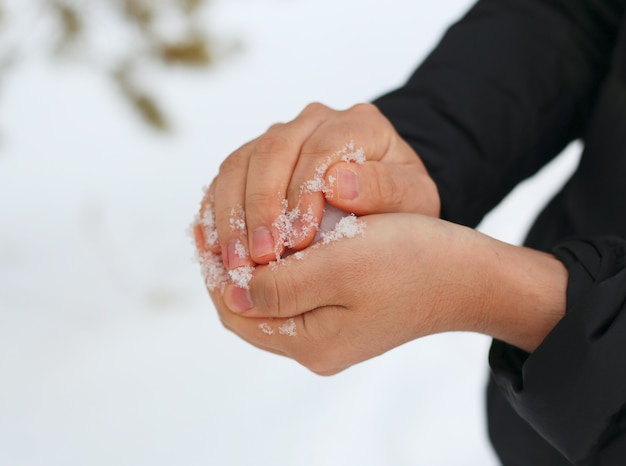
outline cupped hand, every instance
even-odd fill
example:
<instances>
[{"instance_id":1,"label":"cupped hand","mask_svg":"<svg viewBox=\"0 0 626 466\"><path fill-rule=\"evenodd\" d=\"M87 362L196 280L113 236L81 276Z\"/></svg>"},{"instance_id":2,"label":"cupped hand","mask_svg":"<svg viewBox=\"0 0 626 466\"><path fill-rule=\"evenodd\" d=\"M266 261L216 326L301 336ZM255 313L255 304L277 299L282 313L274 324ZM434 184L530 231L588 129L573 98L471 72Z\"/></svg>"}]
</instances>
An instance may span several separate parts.
<instances>
[{"instance_id":1,"label":"cupped hand","mask_svg":"<svg viewBox=\"0 0 626 466\"><path fill-rule=\"evenodd\" d=\"M209 188L201 209L201 217L212 207L214 214L214 238L205 247L221 254L225 267L229 270L246 265L265 264L281 256L285 248L302 249L311 243L322 216L325 201L344 211L363 215L376 213L409 212L438 216L440 207L437 189L417 154L397 133L391 124L372 104L360 104L344 111L336 111L320 104L310 104L292 121L270 127L267 132L234 152L222 163L218 175ZM197 240L207 242L201 231L196 231Z\"/></svg>"},{"instance_id":2,"label":"cupped hand","mask_svg":"<svg viewBox=\"0 0 626 466\"><path fill-rule=\"evenodd\" d=\"M316 243L304 251L302 257L290 256L278 264L256 267L248 290L229 283L223 294L215 290L211 294L223 324L241 337L257 347L293 358L316 373L330 375L421 336L449 330L475 330L484 317L476 318L476 310L484 311L487 307L483 301L486 276L478 272L482 269L480 255L475 255L478 248L489 247L491 239L472 230L430 217L412 214L384 214L360 217L365 224L364 235L325 244Z\"/></svg>"}]
</instances>

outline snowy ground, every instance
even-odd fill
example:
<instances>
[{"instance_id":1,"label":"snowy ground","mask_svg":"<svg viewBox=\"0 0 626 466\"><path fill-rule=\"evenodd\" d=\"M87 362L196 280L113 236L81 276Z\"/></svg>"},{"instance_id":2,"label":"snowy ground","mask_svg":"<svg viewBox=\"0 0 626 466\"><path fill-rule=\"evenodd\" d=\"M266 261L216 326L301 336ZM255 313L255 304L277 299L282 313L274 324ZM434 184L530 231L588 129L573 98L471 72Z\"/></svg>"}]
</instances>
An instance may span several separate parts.
<instances>
[{"instance_id":1,"label":"snowy ground","mask_svg":"<svg viewBox=\"0 0 626 466\"><path fill-rule=\"evenodd\" d=\"M179 124L176 135L162 137L146 132L108 84L90 70L71 65L52 65L36 58L25 63L4 81L0 98L0 127L4 133L0 150L0 464L9 466L312 465L496 465L485 435L483 391L487 375L488 338L470 334L439 335L414 342L332 378L320 378L290 361L253 349L221 327L204 289L185 231L196 211L202 188L215 175L219 162L231 151L275 122L291 119L308 101L317 100L339 109L369 99L400 84L452 21L468 7L470 1L276 0L215 0L208 13L214 30L223 37L237 37L245 47L208 73L171 73L158 78L157 91ZM530 216L558 179L557 173L574 167L575 146L566 157L512 197L507 206L487 219L482 230L509 241L519 242Z\"/></svg>"}]
</instances>

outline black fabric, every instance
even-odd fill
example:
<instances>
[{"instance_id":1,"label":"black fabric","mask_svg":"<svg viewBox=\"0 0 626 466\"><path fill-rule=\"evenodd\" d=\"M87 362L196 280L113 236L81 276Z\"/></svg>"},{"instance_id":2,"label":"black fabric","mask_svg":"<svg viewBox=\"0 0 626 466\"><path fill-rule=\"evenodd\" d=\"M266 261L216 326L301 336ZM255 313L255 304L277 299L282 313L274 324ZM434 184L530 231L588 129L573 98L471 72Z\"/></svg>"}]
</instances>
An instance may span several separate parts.
<instances>
[{"instance_id":1,"label":"black fabric","mask_svg":"<svg viewBox=\"0 0 626 466\"><path fill-rule=\"evenodd\" d=\"M378 99L375 103L423 159L440 192L443 218L473 227L520 181L536 172L574 139L582 139L585 148L577 172L537 219L527 237L527 246L554 253L569 268L567 314L532 355L495 340L490 353L492 374L487 393L490 439L504 465L626 465L626 314L622 311L626 302L626 30L626 0L481 0L457 23L450 28L436 48L403 87Z\"/></svg>"},{"instance_id":2,"label":"black fabric","mask_svg":"<svg viewBox=\"0 0 626 466\"><path fill-rule=\"evenodd\" d=\"M626 463L626 450L622 451L623 463L602 462L602 450L622 434L626 426L623 416L626 403L626 315L623 311L626 304L626 270L624 266L625 241L619 238L597 237L589 240L581 238L563 242L553 251L568 267L570 275L567 293L568 307L566 315L536 351L530 355L516 348L498 341L493 343L490 353L490 363L493 369L489 392L491 438L504 464L572 464L568 462L540 461L515 462L541 451L544 455L555 448L575 464L611 464L615 466ZM521 442L515 438L506 438L508 425L502 420L516 418L517 427L513 433L532 427L536 434L527 433ZM509 410L504 418L499 410ZM546 441L552 448L545 446Z\"/></svg>"}]
</instances>

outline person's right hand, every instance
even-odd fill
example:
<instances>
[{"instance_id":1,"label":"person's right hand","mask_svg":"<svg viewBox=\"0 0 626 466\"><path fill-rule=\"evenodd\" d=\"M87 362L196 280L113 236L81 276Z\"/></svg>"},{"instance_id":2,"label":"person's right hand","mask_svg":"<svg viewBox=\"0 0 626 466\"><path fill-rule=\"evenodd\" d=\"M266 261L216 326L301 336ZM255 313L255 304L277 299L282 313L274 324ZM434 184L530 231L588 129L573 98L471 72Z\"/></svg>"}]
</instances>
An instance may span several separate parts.
<instances>
[{"instance_id":1,"label":"person's right hand","mask_svg":"<svg viewBox=\"0 0 626 466\"><path fill-rule=\"evenodd\" d=\"M298 207L301 216L292 215L290 229L300 233L291 239L290 249L302 249L311 243L323 214L325 201L342 210L359 215L402 212L439 216L440 204L437 188L417 154L397 133L390 122L372 104L360 104L344 111L337 111L320 104L310 104L291 122L273 125L266 133L244 145L225 159L203 202L200 215L209 208L214 208L217 240L210 249L221 254L225 267L230 270L244 265L265 264L282 254L285 246L277 220L285 211L285 198L288 212ZM346 156L362 150L366 163L350 163L341 160ZM196 230L196 240L203 233Z\"/></svg>"},{"instance_id":2,"label":"person's right hand","mask_svg":"<svg viewBox=\"0 0 626 466\"><path fill-rule=\"evenodd\" d=\"M257 266L247 289L228 283L223 294L215 288L210 294L224 326L257 347L292 358L319 374L330 375L412 340L431 334L448 331L469 331L482 333L530 352L536 349L565 314L568 273L563 263L550 254L504 243L470 228L422 215L395 213L362 217L357 221L363 224L364 232L349 239L317 245L306 250L300 259L289 257L279 266Z\"/></svg>"}]
</instances>

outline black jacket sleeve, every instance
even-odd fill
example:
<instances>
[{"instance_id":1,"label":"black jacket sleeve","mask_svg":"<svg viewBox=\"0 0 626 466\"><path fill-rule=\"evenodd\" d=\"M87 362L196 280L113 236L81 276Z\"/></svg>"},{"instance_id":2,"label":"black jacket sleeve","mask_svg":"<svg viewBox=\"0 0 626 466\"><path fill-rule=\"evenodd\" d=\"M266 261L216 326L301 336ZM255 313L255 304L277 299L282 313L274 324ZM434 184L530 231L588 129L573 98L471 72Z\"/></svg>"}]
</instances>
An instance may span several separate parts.
<instances>
[{"instance_id":1,"label":"black jacket sleeve","mask_svg":"<svg viewBox=\"0 0 626 466\"><path fill-rule=\"evenodd\" d=\"M495 341L490 352L490 362L494 379L517 414L526 421L545 439L574 464L615 465L626 464L626 366L624 357L626 353L626 241L613 237L596 237L592 239L576 239L562 243L553 251L569 270L566 315L534 353L530 355L509 345Z\"/></svg>"},{"instance_id":2,"label":"black jacket sleeve","mask_svg":"<svg viewBox=\"0 0 626 466\"><path fill-rule=\"evenodd\" d=\"M480 0L458 24L452 26L432 53L403 87L378 99L374 102L422 158L438 187L442 203L442 218L474 227L521 180L531 175L562 150L567 143L579 137L586 117L608 68L623 8L623 1L575 0Z\"/></svg>"}]
</instances>

